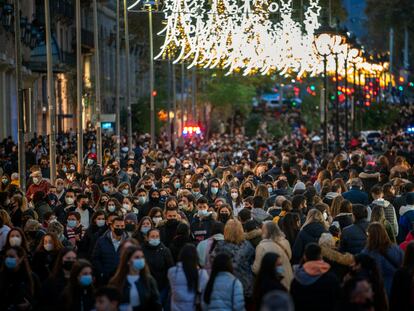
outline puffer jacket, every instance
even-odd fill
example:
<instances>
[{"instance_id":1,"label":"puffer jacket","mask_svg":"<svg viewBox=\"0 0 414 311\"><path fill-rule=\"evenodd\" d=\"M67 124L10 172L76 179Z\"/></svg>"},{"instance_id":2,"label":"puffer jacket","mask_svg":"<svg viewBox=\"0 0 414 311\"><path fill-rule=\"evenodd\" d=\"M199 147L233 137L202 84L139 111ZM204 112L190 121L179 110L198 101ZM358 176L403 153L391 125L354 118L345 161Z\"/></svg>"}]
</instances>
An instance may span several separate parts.
<instances>
[{"instance_id":1,"label":"puffer jacket","mask_svg":"<svg viewBox=\"0 0 414 311\"><path fill-rule=\"evenodd\" d=\"M228 272L219 272L214 282L213 289L211 294L210 303L205 305L204 310L212 311L216 310L221 311L241 311L245 310L243 291L243 287L241 282L234 276Z\"/></svg>"},{"instance_id":2,"label":"puffer jacket","mask_svg":"<svg viewBox=\"0 0 414 311\"><path fill-rule=\"evenodd\" d=\"M256 253L255 260L252 267L253 272L257 275L259 273L263 257L268 253L275 253L279 255L281 260L284 272L283 273L283 278L281 283L289 290L291 282L293 278L293 272L292 267L290 263L291 256L292 256L289 242L285 238L281 238L276 242L269 239L265 239L260 242L256 249Z\"/></svg>"},{"instance_id":3,"label":"puffer jacket","mask_svg":"<svg viewBox=\"0 0 414 311\"><path fill-rule=\"evenodd\" d=\"M293 246L292 255L292 260L295 264L299 263L302 258L306 245L310 243L317 243L321 235L327 231L323 224L318 222L312 222L305 226L300 230L298 235Z\"/></svg>"},{"instance_id":4,"label":"puffer jacket","mask_svg":"<svg viewBox=\"0 0 414 311\"><path fill-rule=\"evenodd\" d=\"M188 290L188 285L186 277L181 262L178 262L176 266L172 267L168 270L168 279L170 284L171 290L171 311L180 311L195 310L196 292ZM198 274L199 278L197 291L203 296L206 285L208 281L208 275L206 270L200 269Z\"/></svg>"},{"instance_id":5,"label":"puffer jacket","mask_svg":"<svg viewBox=\"0 0 414 311\"><path fill-rule=\"evenodd\" d=\"M367 237L367 230L369 223L367 220L360 220L351 225L347 227L342 231L340 243L340 252L348 252L355 255L361 252L364 247L366 243Z\"/></svg>"},{"instance_id":6,"label":"puffer jacket","mask_svg":"<svg viewBox=\"0 0 414 311\"><path fill-rule=\"evenodd\" d=\"M397 236L398 234L398 223L396 214L395 210L393 206L389 201L382 199L377 199L379 200L374 200L371 205L371 209L375 206L381 206L384 210L384 214L386 219L390 224L392 227L394 235Z\"/></svg>"}]
</instances>

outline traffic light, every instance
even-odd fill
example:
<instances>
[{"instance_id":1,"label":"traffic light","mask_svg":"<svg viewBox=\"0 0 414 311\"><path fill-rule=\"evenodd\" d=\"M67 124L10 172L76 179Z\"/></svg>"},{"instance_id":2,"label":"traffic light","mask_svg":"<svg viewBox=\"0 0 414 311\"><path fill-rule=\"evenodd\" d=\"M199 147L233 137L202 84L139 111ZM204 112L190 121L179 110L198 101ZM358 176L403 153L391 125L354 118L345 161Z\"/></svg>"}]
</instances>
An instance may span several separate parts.
<instances>
[{"instance_id":1,"label":"traffic light","mask_svg":"<svg viewBox=\"0 0 414 311\"><path fill-rule=\"evenodd\" d=\"M157 96L157 91L155 90L152 91L152 96L155 97Z\"/></svg>"}]
</instances>

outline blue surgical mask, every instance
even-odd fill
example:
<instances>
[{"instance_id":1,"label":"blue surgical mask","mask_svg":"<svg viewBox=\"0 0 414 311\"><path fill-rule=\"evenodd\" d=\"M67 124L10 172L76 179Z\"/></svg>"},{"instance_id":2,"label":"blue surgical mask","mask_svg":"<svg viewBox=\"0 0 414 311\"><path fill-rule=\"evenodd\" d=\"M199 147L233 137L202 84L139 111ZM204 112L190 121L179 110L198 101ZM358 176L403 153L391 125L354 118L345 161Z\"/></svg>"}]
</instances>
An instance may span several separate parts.
<instances>
[{"instance_id":1,"label":"blue surgical mask","mask_svg":"<svg viewBox=\"0 0 414 311\"><path fill-rule=\"evenodd\" d=\"M13 257L6 257L5 262L5 266L9 269L15 269L17 266L17 259Z\"/></svg>"},{"instance_id":2,"label":"blue surgical mask","mask_svg":"<svg viewBox=\"0 0 414 311\"><path fill-rule=\"evenodd\" d=\"M83 275L81 276L79 281L81 286L86 287L90 286L92 284L93 278L92 280L92 275Z\"/></svg>"},{"instance_id":3,"label":"blue surgical mask","mask_svg":"<svg viewBox=\"0 0 414 311\"><path fill-rule=\"evenodd\" d=\"M198 196L200 193L201 192L193 191L193 195Z\"/></svg>"},{"instance_id":4,"label":"blue surgical mask","mask_svg":"<svg viewBox=\"0 0 414 311\"><path fill-rule=\"evenodd\" d=\"M175 187L176 189L180 188L181 185L178 181L176 184L175 182Z\"/></svg>"},{"instance_id":5,"label":"blue surgical mask","mask_svg":"<svg viewBox=\"0 0 414 311\"><path fill-rule=\"evenodd\" d=\"M215 195L216 194L218 193L219 189L216 187L211 187L211 193Z\"/></svg>"},{"instance_id":6,"label":"blue surgical mask","mask_svg":"<svg viewBox=\"0 0 414 311\"><path fill-rule=\"evenodd\" d=\"M148 232L151 228L152 227L143 227L145 226L141 227L140 231L144 234L147 234Z\"/></svg>"},{"instance_id":7,"label":"blue surgical mask","mask_svg":"<svg viewBox=\"0 0 414 311\"><path fill-rule=\"evenodd\" d=\"M273 188L272 187L268 187L268 192L270 195L273 191Z\"/></svg>"},{"instance_id":8,"label":"blue surgical mask","mask_svg":"<svg viewBox=\"0 0 414 311\"><path fill-rule=\"evenodd\" d=\"M282 275L284 274L284 268L281 264L280 266L277 266L276 269L276 273Z\"/></svg>"},{"instance_id":9,"label":"blue surgical mask","mask_svg":"<svg viewBox=\"0 0 414 311\"><path fill-rule=\"evenodd\" d=\"M140 204L142 205L146 203L146 197L141 196L141 197L138 198Z\"/></svg>"},{"instance_id":10,"label":"blue surgical mask","mask_svg":"<svg viewBox=\"0 0 414 311\"><path fill-rule=\"evenodd\" d=\"M123 189L122 192L123 195L127 196L129 194L129 190L127 189Z\"/></svg>"},{"instance_id":11,"label":"blue surgical mask","mask_svg":"<svg viewBox=\"0 0 414 311\"><path fill-rule=\"evenodd\" d=\"M105 185L106 186L103 186L104 193L105 192L109 192L110 188L110 187Z\"/></svg>"},{"instance_id":12,"label":"blue surgical mask","mask_svg":"<svg viewBox=\"0 0 414 311\"><path fill-rule=\"evenodd\" d=\"M207 216L209 214L208 210L203 210L205 209L201 210L198 210L198 215L202 217Z\"/></svg>"},{"instance_id":13,"label":"blue surgical mask","mask_svg":"<svg viewBox=\"0 0 414 311\"><path fill-rule=\"evenodd\" d=\"M138 270L142 270L145 266L145 260L144 258L140 258L138 259L134 259L133 261L133 265L134 269Z\"/></svg>"},{"instance_id":14,"label":"blue surgical mask","mask_svg":"<svg viewBox=\"0 0 414 311\"><path fill-rule=\"evenodd\" d=\"M70 228L75 228L77 223L77 221L75 220L68 220L67 222L67 226Z\"/></svg>"},{"instance_id":15,"label":"blue surgical mask","mask_svg":"<svg viewBox=\"0 0 414 311\"><path fill-rule=\"evenodd\" d=\"M158 246L160 243L160 239L150 239L148 243L152 246Z\"/></svg>"},{"instance_id":16,"label":"blue surgical mask","mask_svg":"<svg viewBox=\"0 0 414 311\"><path fill-rule=\"evenodd\" d=\"M105 225L106 221L104 220L97 220L96 223L98 227L103 227Z\"/></svg>"}]
</instances>

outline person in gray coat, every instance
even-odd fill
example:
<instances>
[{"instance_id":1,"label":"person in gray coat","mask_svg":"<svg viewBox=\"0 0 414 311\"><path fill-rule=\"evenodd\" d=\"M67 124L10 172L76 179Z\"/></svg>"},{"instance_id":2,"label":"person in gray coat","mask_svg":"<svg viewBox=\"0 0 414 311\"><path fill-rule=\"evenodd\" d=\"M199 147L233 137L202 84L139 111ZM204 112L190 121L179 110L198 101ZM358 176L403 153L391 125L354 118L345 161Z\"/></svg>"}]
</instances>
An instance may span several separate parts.
<instances>
[{"instance_id":1,"label":"person in gray coat","mask_svg":"<svg viewBox=\"0 0 414 311\"><path fill-rule=\"evenodd\" d=\"M225 253L220 253L214 258L211 275L206 287L203 297L203 310L238 311L245 310L243 290L242 283L232 274L233 268L231 257Z\"/></svg>"},{"instance_id":2,"label":"person in gray coat","mask_svg":"<svg viewBox=\"0 0 414 311\"><path fill-rule=\"evenodd\" d=\"M354 223L349 226L344 228L341 235L340 246L340 252L348 252L354 255L358 254L362 251L365 246L367 239L367 230L369 223L367 219L368 213L367 209L364 205L358 204L353 204L352 212L354 219Z\"/></svg>"},{"instance_id":3,"label":"person in gray coat","mask_svg":"<svg viewBox=\"0 0 414 311\"><path fill-rule=\"evenodd\" d=\"M171 290L171 311L187 311L196 310L197 304L201 305L201 298L208 280L208 274L206 270L198 268L198 259L196 247L192 244L186 244L182 249L179 255L178 261L176 266L172 267L168 270L168 278Z\"/></svg>"}]
</instances>

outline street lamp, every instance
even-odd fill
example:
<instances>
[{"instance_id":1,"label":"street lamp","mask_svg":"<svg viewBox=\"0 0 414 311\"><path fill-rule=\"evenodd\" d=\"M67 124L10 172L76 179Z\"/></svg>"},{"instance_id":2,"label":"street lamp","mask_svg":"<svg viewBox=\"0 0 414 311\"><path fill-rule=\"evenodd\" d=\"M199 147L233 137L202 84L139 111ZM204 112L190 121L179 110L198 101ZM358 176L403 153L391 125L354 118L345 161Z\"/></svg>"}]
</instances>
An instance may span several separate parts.
<instances>
[{"instance_id":1,"label":"street lamp","mask_svg":"<svg viewBox=\"0 0 414 311\"><path fill-rule=\"evenodd\" d=\"M148 12L149 27L150 59L150 89L149 87L150 95L150 122L151 146L154 147L156 142L155 141L155 105L154 101L156 94L154 91L154 60L153 37L153 31L152 18L153 6L156 6L158 4L157 0L146 0L142 2L144 7ZM143 0L138 0L127 8L129 11L133 11L134 8L138 6L138 4Z\"/></svg>"},{"instance_id":2,"label":"street lamp","mask_svg":"<svg viewBox=\"0 0 414 311\"><path fill-rule=\"evenodd\" d=\"M362 63L363 60L361 56L361 50L355 47L353 47L349 53L348 56L348 61L352 64L353 70L353 85L354 91L352 104L351 117L351 130L353 134L355 131L355 110L357 98L357 93L358 95L357 88L356 76L357 74L357 65L361 63Z\"/></svg>"},{"instance_id":3,"label":"street lamp","mask_svg":"<svg viewBox=\"0 0 414 311\"><path fill-rule=\"evenodd\" d=\"M323 85L323 122L324 140L324 144L325 150L328 150L328 145L327 122L327 58L331 55L332 51L332 46L333 42L330 34L322 29L315 37L314 46L317 52L323 59L323 72L324 76Z\"/></svg>"}]
</instances>

